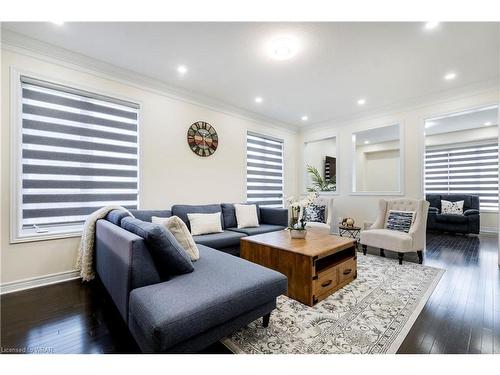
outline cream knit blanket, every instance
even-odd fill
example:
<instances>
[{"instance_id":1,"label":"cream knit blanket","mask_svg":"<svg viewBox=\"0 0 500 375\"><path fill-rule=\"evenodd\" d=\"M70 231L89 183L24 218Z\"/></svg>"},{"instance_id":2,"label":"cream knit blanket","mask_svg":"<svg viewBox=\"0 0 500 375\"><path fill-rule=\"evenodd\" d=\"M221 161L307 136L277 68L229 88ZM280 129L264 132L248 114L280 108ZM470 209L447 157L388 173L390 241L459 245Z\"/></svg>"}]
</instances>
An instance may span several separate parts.
<instances>
[{"instance_id":1,"label":"cream knit blanket","mask_svg":"<svg viewBox=\"0 0 500 375\"><path fill-rule=\"evenodd\" d=\"M79 271L83 281L89 281L95 278L94 265L94 250L96 226L96 221L105 217L106 217L109 212L117 209L125 211L133 216L127 209L117 205L108 205L110 206L103 207L90 214L85 221L80 242L76 264L76 270Z\"/></svg>"}]
</instances>

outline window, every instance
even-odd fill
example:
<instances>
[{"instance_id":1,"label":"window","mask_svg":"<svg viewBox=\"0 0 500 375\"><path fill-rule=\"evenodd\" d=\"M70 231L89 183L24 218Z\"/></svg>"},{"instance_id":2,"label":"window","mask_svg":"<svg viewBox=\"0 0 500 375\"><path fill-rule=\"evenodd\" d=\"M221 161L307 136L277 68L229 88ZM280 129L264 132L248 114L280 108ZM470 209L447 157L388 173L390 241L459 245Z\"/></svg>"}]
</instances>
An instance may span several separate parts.
<instances>
[{"instance_id":1,"label":"window","mask_svg":"<svg viewBox=\"0 0 500 375\"><path fill-rule=\"evenodd\" d=\"M139 105L43 81L21 76L21 116L22 124L21 149L17 151L20 159L18 183L18 214L16 238L49 236L78 231L89 214L103 206L115 204L131 209L138 207L138 115Z\"/></svg>"},{"instance_id":2,"label":"window","mask_svg":"<svg viewBox=\"0 0 500 375\"><path fill-rule=\"evenodd\" d=\"M475 143L463 144L452 147L448 146L427 147L425 158L425 193L447 193L474 194L480 197L480 210L498 211L498 144L495 140L485 143Z\"/></svg>"},{"instance_id":3,"label":"window","mask_svg":"<svg viewBox=\"0 0 500 375\"><path fill-rule=\"evenodd\" d=\"M283 141L278 139L250 132L247 132L247 201L258 204L262 206L279 207L283 207Z\"/></svg>"}]
</instances>

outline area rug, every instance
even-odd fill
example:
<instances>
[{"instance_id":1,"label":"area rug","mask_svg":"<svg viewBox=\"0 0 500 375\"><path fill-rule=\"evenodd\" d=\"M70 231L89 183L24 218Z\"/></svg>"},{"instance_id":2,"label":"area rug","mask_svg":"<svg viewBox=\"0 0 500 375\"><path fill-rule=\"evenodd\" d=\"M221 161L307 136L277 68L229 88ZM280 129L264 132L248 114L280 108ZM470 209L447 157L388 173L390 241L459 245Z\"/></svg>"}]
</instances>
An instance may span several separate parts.
<instances>
[{"instance_id":1,"label":"area rug","mask_svg":"<svg viewBox=\"0 0 500 375\"><path fill-rule=\"evenodd\" d=\"M221 341L234 353L259 354L329 354L358 353L362 354L375 353L395 353L403 341L443 274L444 270L407 262L400 266L396 260L369 255L358 255L358 278L312 308L285 296L278 297L277 308L272 313L269 327L263 328L261 318Z\"/></svg>"}]
</instances>

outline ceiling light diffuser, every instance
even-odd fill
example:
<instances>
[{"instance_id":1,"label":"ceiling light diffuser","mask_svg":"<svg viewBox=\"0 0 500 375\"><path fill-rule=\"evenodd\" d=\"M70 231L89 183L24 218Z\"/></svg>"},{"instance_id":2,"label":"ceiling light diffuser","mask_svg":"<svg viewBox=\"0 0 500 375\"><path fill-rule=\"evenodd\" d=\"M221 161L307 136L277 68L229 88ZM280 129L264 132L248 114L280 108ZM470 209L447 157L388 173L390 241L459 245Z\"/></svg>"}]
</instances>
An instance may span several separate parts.
<instances>
[{"instance_id":1,"label":"ceiling light diffuser","mask_svg":"<svg viewBox=\"0 0 500 375\"><path fill-rule=\"evenodd\" d=\"M268 42L266 48L268 53L270 57L276 60L282 61L283 60L287 60L293 57L297 54L299 48L299 44L297 38L290 36L280 36L272 39Z\"/></svg>"},{"instance_id":2,"label":"ceiling light diffuser","mask_svg":"<svg viewBox=\"0 0 500 375\"><path fill-rule=\"evenodd\" d=\"M359 99L357 102L358 105L362 105L366 104L366 100L364 99Z\"/></svg>"},{"instance_id":3,"label":"ceiling light diffuser","mask_svg":"<svg viewBox=\"0 0 500 375\"><path fill-rule=\"evenodd\" d=\"M456 78L456 73L452 72L448 73L444 76L445 81L446 80L452 80Z\"/></svg>"},{"instance_id":4,"label":"ceiling light diffuser","mask_svg":"<svg viewBox=\"0 0 500 375\"><path fill-rule=\"evenodd\" d=\"M365 143L363 144L367 144L371 143L367 140L363 142Z\"/></svg>"},{"instance_id":5,"label":"ceiling light diffuser","mask_svg":"<svg viewBox=\"0 0 500 375\"><path fill-rule=\"evenodd\" d=\"M305 115L301 117L302 122L303 121L307 121L308 120L308 116Z\"/></svg>"},{"instance_id":6,"label":"ceiling light diffuser","mask_svg":"<svg viewBox=\"0 0 500 375\"><path fill-rule=\"evenodd\" d=\"M263 99L262 97L256 97L255 100L256 103L262 103Z\"/></svg>"},{"instance_id":7,"label":"ceiling light diffuser","mask_svg":"<svg viewBox=\"0 0 500 375\"><path fill-rule=\"evenodd\" d=\"M186 74L188 70L186 66L183 65L179 65L177 69L178 73L180 73L182 75Z\"/></svg>"},{"instance_id":8,"label":"ceiling light diffuser","mask_svg":"<svg viewBox=\"0 0 500 375\"><path fill-rule=\"evenodd\" d=\"M430 30L434 29L438 26L440 22L426 22L424 27L426 30Z\"/></svg>"}]
</instances>

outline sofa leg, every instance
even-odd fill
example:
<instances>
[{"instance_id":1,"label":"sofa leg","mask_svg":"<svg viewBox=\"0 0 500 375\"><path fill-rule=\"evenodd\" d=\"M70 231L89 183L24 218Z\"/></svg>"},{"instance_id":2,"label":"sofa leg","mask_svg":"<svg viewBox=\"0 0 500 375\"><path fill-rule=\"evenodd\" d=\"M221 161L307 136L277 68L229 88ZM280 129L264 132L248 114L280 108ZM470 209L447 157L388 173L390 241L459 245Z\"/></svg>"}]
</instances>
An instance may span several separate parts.
<instances>
[{"instance_id":1,"label":"sofa leg","mask_svg":"<svg viewBox=\"0 0 500 375\"><path fill-rule=\"evenodd\" d=\"M362 250L364 255L368 254L367 253L367 245L362 244Z\"/></svg>"},{"instance_id":2,"label":"sofa leg","mask_svg":"<svg viewBox=\"0 0 500 375\"><path fill-rule=\"evenodd\" d=\"M400 252L398 252L398 257L399 265L402 265L403 263L403 261L404 253Z\"/></svg>"},{"instance_id":3,"label":"sofa leg","mask_svg":"<svg viewBox=\"0 0 500 375\"><path fill-rule=\"evenodd\" d=\"M423 251L417 251L418 258L419 260L419 264L422 264L423 260Z\"/></svg>"},{"instance_id":4,"label":"sofa leg","mask_svg":"<svg viewBox=\"0 0 500 375\"><path fill-rule=\"evenodd\" d=\"M271 313L269 313L263 316L263 327L268 327L270 319Z\"/></svg>"},{"instance_id":5,"label":"sofa leg","mask_svg":"<svg viewBox=\"0 0 500 375\"><path fill-rule=\"evenodd\" d=\"M385 250L381 248L380 249L380 256L382 257L386 257L385 252Z\"/></svg>"}]
</instances>

